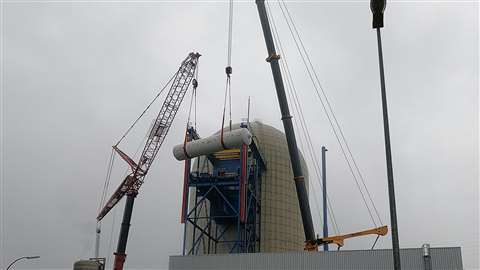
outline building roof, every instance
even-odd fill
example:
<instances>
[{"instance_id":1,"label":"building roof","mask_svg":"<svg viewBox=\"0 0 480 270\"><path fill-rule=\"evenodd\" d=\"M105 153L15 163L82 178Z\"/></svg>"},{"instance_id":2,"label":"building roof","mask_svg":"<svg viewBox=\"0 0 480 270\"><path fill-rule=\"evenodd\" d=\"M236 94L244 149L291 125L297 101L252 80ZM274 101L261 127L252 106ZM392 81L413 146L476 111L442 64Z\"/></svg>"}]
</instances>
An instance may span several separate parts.
<instances>
[{"instance_id":1,"label":"building roof","mask_svg":"<svg viewBox=\"0 0 480 270\"><path fill-rule=\"evenodd\" d=\"M267 253L232 254L193 256L171 256L169 263L169 270L198 269L260 269L264 270L277 269L315 269L320 270L324 269L333 270L340 269L344 270L348 269L363 270L380 270L393 269L393 260L392 251L388 249L379 249L377 250L351 250L319 252L301 252ZM432 269L456 269L458 270L463 269L460 247L442 247L430 249ZM401 261L402 269L417 270L425 270L425 260L422 248L408 248L406 249L401 249Z\"/></svg>"}]
</instances>

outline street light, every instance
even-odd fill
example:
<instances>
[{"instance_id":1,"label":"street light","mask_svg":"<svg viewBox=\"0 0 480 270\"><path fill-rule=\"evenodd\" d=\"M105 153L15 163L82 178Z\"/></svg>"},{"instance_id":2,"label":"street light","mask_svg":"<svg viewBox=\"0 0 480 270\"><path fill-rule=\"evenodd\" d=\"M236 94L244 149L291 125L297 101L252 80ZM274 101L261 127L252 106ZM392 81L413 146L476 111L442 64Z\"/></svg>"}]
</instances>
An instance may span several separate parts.
<instances>
[{"instance_id":1,"label":"street light","mask_svg":"<svg viewBox=\"0 0 480 270\"><path fill-rule=\"evenodd\" d=\"M41 257L39 256L26 256L18 258L11 262L7 268L5 269L8 270L9 270L11 266L12 266L17 262L23 259L36 259Z\"/></svg>"},{"instance_id":2,"label":"street light","mask_svg":"<svg viewBox=\"0 0 480 270\"><path fill-rule=\"evenodd\" d=\"M376 29L377 35L377 41L379 60L381 91L383 115L384 129L385 147L387 171L387 178L389 199L390 217L391 222L392 242L393 259L394 265L394 270L401 270L399 241L398 236L398 232L397 217L394 184L393 170L391 150L389 124L388 117L387 102L384 71L382 46L381 37L381 31L380 29L384 27L383 19L383 15L386 5L386 0L371 0L370 4L370 8L373 14L372 28Z\"/></svg>"}]
</instances>

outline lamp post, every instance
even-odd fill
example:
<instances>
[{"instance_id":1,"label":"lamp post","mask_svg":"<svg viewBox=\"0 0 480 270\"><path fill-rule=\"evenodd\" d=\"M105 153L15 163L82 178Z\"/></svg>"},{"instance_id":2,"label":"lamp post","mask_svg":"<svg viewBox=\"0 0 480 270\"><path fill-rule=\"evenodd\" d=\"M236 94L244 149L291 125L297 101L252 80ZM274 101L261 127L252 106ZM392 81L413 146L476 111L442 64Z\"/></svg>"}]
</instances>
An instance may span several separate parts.
<instances>
[{"instance_id":1,"label":"lamp post","mask_svg":"<svg viewBox=\"0 0 480 270\"><path fill-rule=\"evenodd\" d=\"M387 173L390 213L392 237L392 244L394 268L396 270L401 270L399 241L398 236L398 231L396 207L393 172L392 157L391 153L390 136L388 116L386 91L385 82L381 36L381 29L384 25L383 20L383 15L386 5L386 0L371 0L370 4L370 8L373 14L372 28L376 29L379 60L381 91L383 115L384 129L385 145L386 155Z\"/></svg>"},{"instance_id":2,"label":"lamp post","mask_svg":"<svg viewBox=\"0 0 480 270\"><path fill-rule=\"evenodd\" d=\"M23 259L37 259L41 257L39 256L23 256L25 257L21 257L16 259L10 263L6 269L7 270L9 270L11 267L12 266L17 262Z\"/></svg>"}]
</instances>

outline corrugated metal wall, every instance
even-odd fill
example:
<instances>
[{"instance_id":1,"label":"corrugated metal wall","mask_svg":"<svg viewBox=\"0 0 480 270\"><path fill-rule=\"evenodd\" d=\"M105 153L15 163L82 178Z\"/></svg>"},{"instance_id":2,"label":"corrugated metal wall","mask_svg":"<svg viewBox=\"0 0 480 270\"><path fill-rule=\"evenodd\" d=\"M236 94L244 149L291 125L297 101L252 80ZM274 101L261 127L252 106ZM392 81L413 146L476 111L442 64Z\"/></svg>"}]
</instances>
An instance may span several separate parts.
<instances>
[{"instance_id":1,"label":"corrugated metal wall","mask_svg":"<svg viewBox=\"0 0 480 270\"><path fill-rule=\"evenodd\" d=\"M356 250L354 251L336 251L311 253L303 252L271 253L240 254L222 255L188 256L171 256L169 263L169 270L204 269L260 269L264 270L277 269L302 269L333 270L337 269L376 270L380 270L393 269L392 250ZM463 269L460 247L446 248L431 248L432 269L459 270ZM402 269L423 270L424 268L423 252L421 248L414 248L410 249L401 249L401 257Z\"/></svg>"}]
</instances>

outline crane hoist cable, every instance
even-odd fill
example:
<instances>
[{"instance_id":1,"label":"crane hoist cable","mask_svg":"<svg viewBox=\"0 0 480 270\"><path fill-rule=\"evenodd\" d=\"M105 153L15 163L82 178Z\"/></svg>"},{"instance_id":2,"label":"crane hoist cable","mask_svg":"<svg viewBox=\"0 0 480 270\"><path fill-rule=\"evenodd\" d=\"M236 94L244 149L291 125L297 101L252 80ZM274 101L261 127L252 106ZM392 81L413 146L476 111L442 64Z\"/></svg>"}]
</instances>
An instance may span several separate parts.
<instances>
[{"instance_id":1,"label":"crane hoist cable","mask_svg":"<svg viewBox=\"0 0 480 270\"><path fill-rule=\"evenodd\" d=\"M231 86L231 78L232 70L231 63L232 59L233 29L233 0L230 0L229 3L228 36L227 47L227 65L225 69L226 75L226 81L224 98L224 102L222 120L221 134L220 137L223 148L227 148L224 143L224 131L226 110L227 98L228 96L229 112L229 131L233 130L232 129L232 109Z\"/></svg>"},{"instance_id":2,"label":"crane hoist cable","mask_svg":"<svg viewBox=\"0 0 480 270\"><path fill-rule=\"evenodd\" d=\"M193 86L191 98L189 106L188 115L186 123L184 139L183 150L186 157L190 159L190 158L186 150L186 145L188 141L188 131L190 126L192 125L190 123L192 111L193 106L195 108L194 117L194 127L196 131L196 92L198 85L198 63L197 66L195 77L192 81L192 86Z\"/></svg>"},{"instance_id":3,"label":"crane hoist cable","mask_svg":"<svg viewBox=\"0 0 480 270\"><path fill-rule=\"evenodd\" d=\"M322 106L336 138L339 144L350 171L360 192L371 219L375 226L377 226L375 219L369 206L366 199L353 168L354 167L364 188L378 220L382 225L383 223L370 193L368 189L363 176L360 171L348 144L330 103L320 82L303 43L294 22L293 18L288 10L286 4L283 0L279 0L278 3L299 53L306 68ZM353 163L353 167L348 157L349 156ZM319 86L315 85L315 80Z\"/></svg>"}]
</instances>

